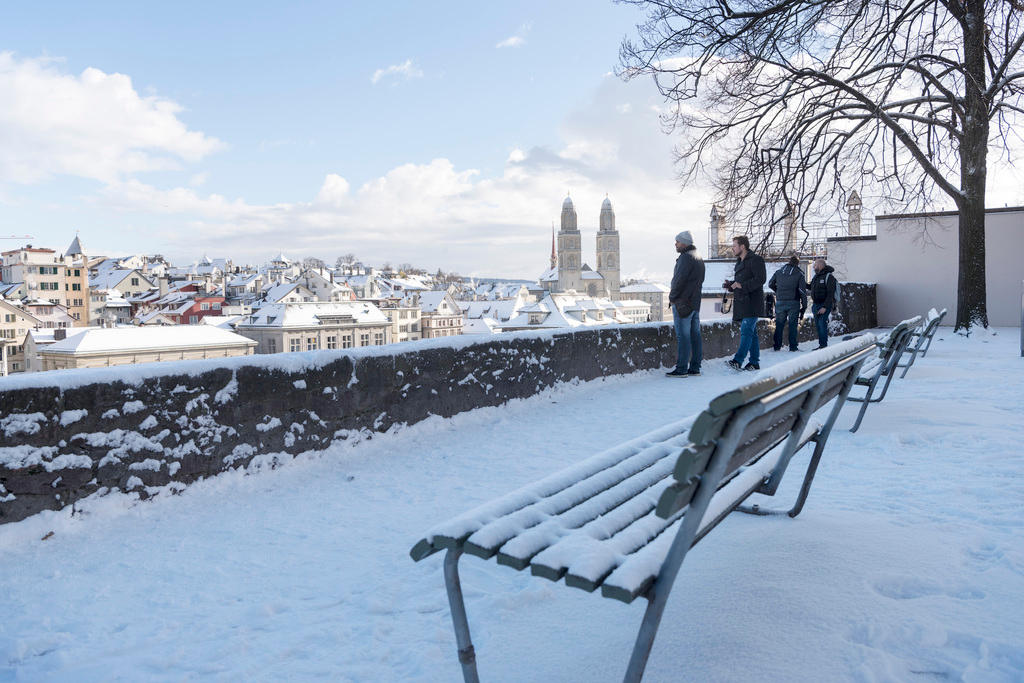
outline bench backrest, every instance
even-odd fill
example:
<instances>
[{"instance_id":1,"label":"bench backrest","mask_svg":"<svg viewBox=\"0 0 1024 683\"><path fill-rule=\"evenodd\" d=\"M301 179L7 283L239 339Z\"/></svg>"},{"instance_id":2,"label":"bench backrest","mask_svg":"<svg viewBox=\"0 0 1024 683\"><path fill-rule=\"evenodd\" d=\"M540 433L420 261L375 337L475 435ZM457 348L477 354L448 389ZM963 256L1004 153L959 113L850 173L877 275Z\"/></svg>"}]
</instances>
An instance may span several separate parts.
<instances>
[{"instance_id":1,"label":"bench backrest","mask_svg":"<svg viewBox=\"0 0 1024 683\"><path fill-rule=\"evenodd\" d=\"M690 443L679 457L674 472L676 483L664 493L658 507L658 515L667 518L687 506L694 497L702 481L713 480L716 486L787 439L791 439L779 461L779 469L786 466L811 415L851 385L864 361L875 352L875 339L869 335L864 335L783 364L764 372L754 381L716 397L694 422L689 435Z\"/></svg>"},{"instance_id":2,"label":"bench backrest","mask_svg":"<svg viewBox=\"0 0 1024 683\"><path fill-rule=\"evenodd\" d=\"M888 333L880 344L879 354L882 360L881 376L885 376L894 370L905 348L911 343L913 333L921 322L921 316L915 316L901 322Z\"/></svg>"}]
</instances>

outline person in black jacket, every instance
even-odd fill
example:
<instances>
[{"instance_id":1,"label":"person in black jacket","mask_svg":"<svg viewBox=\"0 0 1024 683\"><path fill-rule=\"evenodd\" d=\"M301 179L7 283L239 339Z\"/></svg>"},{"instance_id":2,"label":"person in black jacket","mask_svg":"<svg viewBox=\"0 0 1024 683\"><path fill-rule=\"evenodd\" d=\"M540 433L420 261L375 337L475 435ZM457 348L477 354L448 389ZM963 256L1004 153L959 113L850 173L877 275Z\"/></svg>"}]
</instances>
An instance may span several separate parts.
<instances>
[{"instance_id":1,"label":"person in black jacket","mask_svg":"<svg viewBox=\"0 0 1024 683\"><path fill-rule=\"evenodd\" d=\"M806 308L806 287L805 276L799 266L799 258L794 255L789 260L787 264L775 272L769 282L769 288L776 292L776 298L775 316L776 322L773 342L773 347L776 352L781 349L784 329L788 326L788 341L790 352L798 351L798 335L799 311Z\"/></svg>"},{"instance_id":2,"label":"person in black jacket","mask_svg":"<svg viewBox=\"0 0 1024 683\"><path fill-rule=\"evenodd\" d=\"M741 322L740 337L740 344L736 354L727 364L735 370L759 370L759 346L756 328L757 319L763 314L765 297L763 289L766 279L766 271L764 259L751 251L748 238L742 235L733 238L732 251L737 256L734 279L726 281L722 286L733 291L734 296L733 311L734 321ZM749 352L749 363L742 364Z\"/></svg>"},{"instance_id":3,"label":"person in black jacket","mask_svg":"<svg viewBox=\"0 0 1024 683\"><path fill-rule=\"evenodd\" d=\"M814 261L815 274L808 286L811 296L813 313L819 341L818 349L826 348L828 340L828 323L829 317L836 304L834 298L837 285L836 278L832 275L834 268L827 265L824 259L820 258Z\"/></svg>"},{"instance_id":4,"label":"person in black jacket","mask_svg":"<svg viewBox=\"0 0 1024 683\"><path fill-rule=\"evenodd\" d=\"M702 287L705 276L705 266L694 245L690 231L682 231L675 236L675 248L678 253L669 295L677 339L677 360L675 369L665 374L671 377L683 377L699 375L702 361L702 342L699 315Z\"/></svg>"}]
</instances>

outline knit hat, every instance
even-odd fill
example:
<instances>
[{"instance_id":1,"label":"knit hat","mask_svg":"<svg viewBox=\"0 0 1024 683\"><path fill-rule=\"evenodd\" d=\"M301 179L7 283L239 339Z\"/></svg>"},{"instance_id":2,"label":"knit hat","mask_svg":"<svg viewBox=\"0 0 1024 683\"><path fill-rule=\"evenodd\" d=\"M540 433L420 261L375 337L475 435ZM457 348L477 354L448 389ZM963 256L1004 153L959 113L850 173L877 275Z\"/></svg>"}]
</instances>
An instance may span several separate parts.
<instances>
[{"instance_id":1,"label":"knit hat","mask_svg":"<svg viewBox=\"0 0 1024 683\"><path fill-rule=\"evenodd\" d=\"M675 241L688 245L693 246L693 238L689 230L685 230L678 233L675 238Z\"/></svg>"}]
</instances>

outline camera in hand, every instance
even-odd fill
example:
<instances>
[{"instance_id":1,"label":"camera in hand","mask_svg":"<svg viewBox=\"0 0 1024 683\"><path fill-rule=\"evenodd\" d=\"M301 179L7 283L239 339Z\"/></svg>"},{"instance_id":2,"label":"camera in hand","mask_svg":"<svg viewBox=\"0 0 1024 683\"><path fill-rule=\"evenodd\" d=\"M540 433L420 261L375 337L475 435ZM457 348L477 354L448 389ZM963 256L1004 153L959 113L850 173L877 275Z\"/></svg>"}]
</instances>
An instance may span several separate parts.
<instances>
[{"instance_id":1,"label":"camera in hand","mask_svg":"<svg viewBox=\"0 0 1024 683\"><path fill-rule=\"evenodd\" d=\"M735 281L733 280L725 280L723 283L722 287L727 290L731 288Z\"/></svg>"}]
</instances>

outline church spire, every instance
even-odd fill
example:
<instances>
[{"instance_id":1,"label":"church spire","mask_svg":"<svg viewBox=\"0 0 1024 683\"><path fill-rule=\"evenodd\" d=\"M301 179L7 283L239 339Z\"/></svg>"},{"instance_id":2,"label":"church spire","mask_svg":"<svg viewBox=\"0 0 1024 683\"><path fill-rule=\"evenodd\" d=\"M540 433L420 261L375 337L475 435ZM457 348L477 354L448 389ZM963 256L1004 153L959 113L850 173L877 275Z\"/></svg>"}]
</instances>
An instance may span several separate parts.
<instances>
[{"instance_id":1,"label":"church spire","mask_svg":"<svg viewBox=\"0 0 1024 683\"><path fill-rule=\"evenodd\" d=\"M556 268L558 264L557 258L556 247L555 230L553 220L552 223L552 239L550 259L550 267L552 270Z\"/></svg>"}]
</instances>

